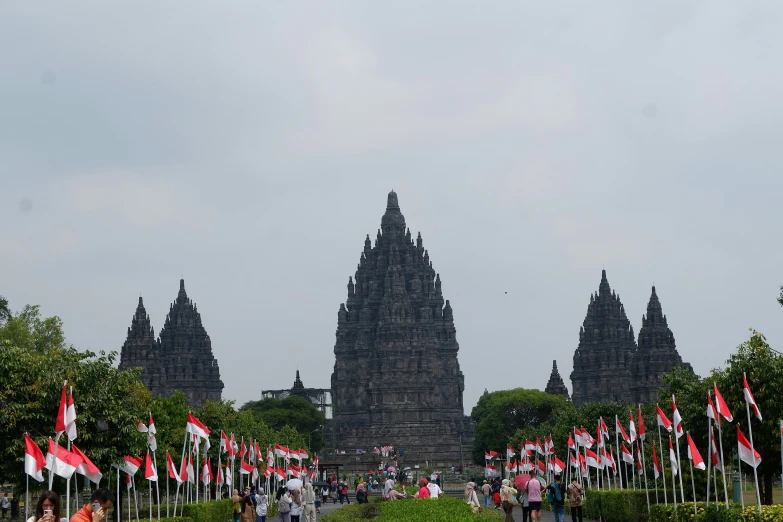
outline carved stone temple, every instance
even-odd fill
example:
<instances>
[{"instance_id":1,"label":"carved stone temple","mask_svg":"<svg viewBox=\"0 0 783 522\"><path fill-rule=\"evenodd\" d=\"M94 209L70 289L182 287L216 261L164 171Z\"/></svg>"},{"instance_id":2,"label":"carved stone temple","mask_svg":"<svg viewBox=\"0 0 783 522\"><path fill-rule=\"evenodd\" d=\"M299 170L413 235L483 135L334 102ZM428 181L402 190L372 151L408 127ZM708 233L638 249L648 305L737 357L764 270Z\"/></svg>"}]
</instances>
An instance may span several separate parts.
<instances>
[{"instance_id":1,"label":"carved stone temple","mask_svg":"<svg viewBox=\"0 0 783 522\"><path fill-rule=\"evenodd\" d=\"M638 347L633 330L619 297L610 287L604 269L598 293L591 295L587 313L579 334L579 343L573 358L574 368L571 374L573 403L577 406L590 402L611 401L634 403L647 403L656 401L662 375L679 365L691 366L683 362L676 348L673 334L669 328L654 287L648 306L647 315L643 316Z\"/></svg>"},{"instance_id":2,"label":"carved stone temple","mask_svg":"<svg viewBox=\"0 0 783 522\"><path fill-rule=\"evenodd\" d=\"M544 391L549 394L562 396L568 400L570 400L568 389L566 387L562 378L559 373L556 361L553 361L553 366L548 383Z\"/></svg>"},{"instance_id":3,"label":"carved stone temple","mask_svg":"<svg viewBox=\"0 0 783 522\"><path fill-rule=\"evenodd\" d=\"M459 348L451 305L443 296L441 279L433 267L420 235L414 240L399 207L396 192L388 194L386 211L374 243L367 235L354 278L349 276L347 302L340 305L334 350L336 359L332 376L332 388L334 395L334 431L336 448L350 455L360 449L371 453L374 448L392 444L408 465L459 466L463 457L469 460L473 442L473 426L463 409L464 378L457 358Z\"/></svg>"},{"instance_id":4,"label":"carved stone temple","mask_svg":"<svg viewBox=\"0 0 783 522\"><path fill-rule=\"evenodd\" d=\"M187 396L191 405L198 405L208 400L220 400L224 385L221 379L218 364L212 353L211 340L202 323L197 307L187 296L184 285L184 280L180 280L180 290L171 307L157 341L141 296L121 352L119 370L142 367L141 380L155 397L169 396L175 391L181 391Z\"/></svg>"}]
</instances>

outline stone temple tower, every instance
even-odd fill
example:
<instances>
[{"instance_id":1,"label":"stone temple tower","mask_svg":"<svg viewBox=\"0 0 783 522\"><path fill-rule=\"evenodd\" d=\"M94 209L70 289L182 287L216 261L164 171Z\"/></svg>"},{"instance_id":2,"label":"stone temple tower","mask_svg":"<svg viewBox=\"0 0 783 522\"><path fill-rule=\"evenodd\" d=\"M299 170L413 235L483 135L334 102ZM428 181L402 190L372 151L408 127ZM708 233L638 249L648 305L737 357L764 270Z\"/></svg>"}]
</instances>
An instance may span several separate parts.
<instances>
[{"instance_id":1,"label":"stone temple tower","mask_svg":"<svg viewBox=\"0 0 783 522\"><path fill-rule=\"evenodd\" d=\"M362 449L391 445L404 454L406 462L417 463L427 461L433 466L460 465L460 446L468 456L472 446L472 426L463 411L464 378L457 358L459 348L451 305L443 296L441 280L433 267L420 235L413 240L400 209L396 192L388 195L386 210L374 244L367 235L354 278L349 276L346 303L340 305L334 350L336 359L332 376L332 388L334 396L334 425L337 447L349 453Z\"/></svg>"},{"instance_id":2,"label":"stone temple tower","mask_svg":"<svg viewBox=\"0 0 783 522\"><path fill-rule=\"evenodd\" d=\"M633 400L630 394L632 382L631 368L636 349L635 335L619 297L611 290L604 269L598 293L591 295L587 313L579 334L579 344L574 354L571 378L573 388L572 398L575 405L579 406L587 402L614 401L620 402Z\"/></svg>"},{"instance_id":3,"label":"stone temple tower","mask_svg":"<svg viewBox=\"0 0 783 522\"><path fill-rule=\"evenodd\" d=\"M164 389L166 381L159 350L149 316L144 307L142 297L139 297L138 305L127 334L127 338L122 347L119 366L119 370L142 367L140 378L144 385L156 395L160 395L160 391Z\"/></svg>"}]
</instances>

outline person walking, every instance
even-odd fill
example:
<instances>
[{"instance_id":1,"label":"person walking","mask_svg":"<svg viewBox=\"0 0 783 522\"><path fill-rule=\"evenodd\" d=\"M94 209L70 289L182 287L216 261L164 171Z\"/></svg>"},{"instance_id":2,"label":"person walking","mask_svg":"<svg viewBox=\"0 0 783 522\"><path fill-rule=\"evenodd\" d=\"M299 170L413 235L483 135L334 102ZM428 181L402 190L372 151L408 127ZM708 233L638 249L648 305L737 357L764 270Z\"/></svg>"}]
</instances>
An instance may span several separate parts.
<instances>
[{"instance_id":1,"label":"person walking","mask_svg":"<svg viewBox=\"0 0 783 522\"><path fill-rule=\"evenodd\" d=\"M291 522L291 514L290 516L292 500L285 486L281 486L278 490L276 496L276 501L280 522Z\"/></svg>"},{"instance_id":2,"label":"person walking","mask_svg":"<svg viewBox=\"0 0 783 522\"><path fill-rule=\"evenodd\" d=\"M240 502L241 508L241 522L254 522L256 515L256 507L249 487L245 489L245 490Z\"/></svg>"},{"instance_id":3,"label":"person walking","mask_svg":"<svg viewBox=\"0 0 783 522\"><path fill-rule=\"evenodd\" d=\"M302 518L303 522L316 522L316 495L311 483L307 482L304 486L302 496L303 507Z\"/></svg>"},{"instance_id":4,"label":"person walking","mask_svg":"<svg viewBox=\"0 0 783 522\"><path fill-rule=\"evenodd\" d=\"M572 478L572 482L567 489L570 507L572 522L583 522L582 515L582 506L584 494L584 489L578 482L577 478Z\"/></svg>"},{"instance_id":5,"label":"person walking","mask_svg":"<svg viewBox=\"0 0 783 522\"><path fill-rule=\"evenodd\" d=\"M0 501L0 508L2 511L2 518L6 518L6 515L10 507L10 502L8 497L8 493L6 492Z\"/></svg>"},{"instance_id":6,"label":"person walking","mask_svg":"<svg viewBox=\"0 0 783 522\"><path fill-rule=\"evenodd\" d=\"M492 489L487 480L485 479L481 488L484 500L484 506L488 508L490 507L492 493Z\"/></svg>"},{"instance_id":7,"label":"person walking","mask_svg":"<svg viewBox=\"0 0 783 522\"><path fill-rule=\"evenodd\" d=\"M234 489L233 494L231 498L233 518L234 522L240 522L241 512L242 507L241 506L241 501L242 499L239 493L238 489Z\"/></svg>"},{"instance_id":8,"label":"person walking","mask_svg":"<svg viewBox=\"0 0 783 522\"><path fill-rule=\"evenodd\" d=\"M525 487L528 494L528 499L530 511L530 522L540 522L541 518L541 510L542 498L541 494L542 490L542 483L536 478L531 478L527 483Z\"/></svg>"},{"instance_id":9,"label":"person walking","mask_svg":"<svg viewBox=\"0 0 783 522\"><path fill-rule=\"evenodd\" d=\"M480 507L476 491L476 484L473 482L467 482L464 493L464 497L468 505L469 505L476 510Z\"/></svg>"},{"instance_id":10,"label":"person walking","mask_svg":"<svg viewBox=\"0 0 783 522\"><path fill-rule=\"evenodd\" d=\"M501 503L505 516L504 522L515 522L512 515L513 508L516 503L517 490L511 486L509 479L503 479L500 492L501 499Z\"/></svg>"},{"instance_id":11,"label":"person walking","mask_svg":"<svg viewBox=\"0 0 783 522\"><path fill-rule=\"evenodd\" d=\"M263 488L259 488L255 496L256 504L256 522L266 522L266 517L268 506L268 500Z\"/></svg>"},{"instance_id":12,"label":"person walking","mask_svg":"<svg viewBox=\"0 0 783 522\"><path fill-rule=\"evenodd\" d=\"M520 507L521 505L523 520L522 518L522 522L529 522L530 511L528 497L528 493L523 488L519 492L518 500Z\"/></svg>"},{"instance_id":13,"label":"person walking","mask_svg":"<svg viewBox=\"0 0 783 522\"><path fill-rule=\"evenodd\" d=\"M557 474L554 477L554 481L548 487L548 499L552 507L555 520L555 522L564 522L565 514L564 509L565 493L561 481L561 475Z\"/></svg>"}]
</instances>

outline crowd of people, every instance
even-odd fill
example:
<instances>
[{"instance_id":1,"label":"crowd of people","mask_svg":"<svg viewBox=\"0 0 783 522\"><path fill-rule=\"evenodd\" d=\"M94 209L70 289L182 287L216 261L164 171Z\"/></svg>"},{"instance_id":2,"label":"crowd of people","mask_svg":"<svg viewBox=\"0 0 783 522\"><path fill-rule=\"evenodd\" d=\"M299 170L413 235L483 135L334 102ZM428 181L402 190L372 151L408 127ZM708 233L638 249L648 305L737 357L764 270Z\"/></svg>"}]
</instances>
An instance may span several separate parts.
<instances>
[{"instance_id":1,"label":"crowd of people","mask_svg":"<svg viewBox=\"0 0 783 522\"><path fill-rule=\"evenodd\" d=\"M300 487L292 489L282 486L277 490L274 496L274 501L277 507L280 522L315 522L317 513L320 509L321 500L310 482L305 482ZM266 522L269 501L262 487L254 491L248 486L241 495L235 488L232 497L232 503L234 515L234 522Z\"/></svg>"},{"instance_id":2,"label":"crowd of people","mask_svg":"<svg viewBox=\"0 0 783 522\"><path fill-rule=\"evenodd\" d=\"M554 515L555 522L563 522L565 518L565 497L569 499L572 522L582 522L582 503L584 496L584 490L575 477L566 488L562 484L560 475L555 475L553 481L548 485L537 478L532 478L525 483L523 488L516 489L510 480L497 478L492 481L484 480L481 490L484 500L484 508L491 508L493 503L495 509L503 510L505 514L505 522L515 522L512 516L513 506L521 506L523 522L540 522L541 516L542 495L546 494ZM480 508L475 482L469 482L465 489L465 500L476 510Z\"/></svg>"}]
</instances>

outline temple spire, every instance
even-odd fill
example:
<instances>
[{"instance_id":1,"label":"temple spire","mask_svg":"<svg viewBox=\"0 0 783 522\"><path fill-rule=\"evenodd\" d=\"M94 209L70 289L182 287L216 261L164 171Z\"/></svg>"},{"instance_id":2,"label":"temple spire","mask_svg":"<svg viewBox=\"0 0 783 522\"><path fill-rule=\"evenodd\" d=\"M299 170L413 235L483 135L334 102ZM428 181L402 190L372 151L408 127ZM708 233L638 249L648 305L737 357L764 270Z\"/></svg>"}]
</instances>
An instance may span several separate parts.
<instances>
[{"instance_id":1,"label":"temple spire","mask_svg":"<svg viewBox=\"0 0 783 522\"><path fill-rule=\"evenodd\" d=\"M568 391L558 370L556 360L553 360L553 365L549 380L545 388L545 392L552 395L558 395L562 396L568 400L570 400Z\"/></svg>"}]
</instances>

